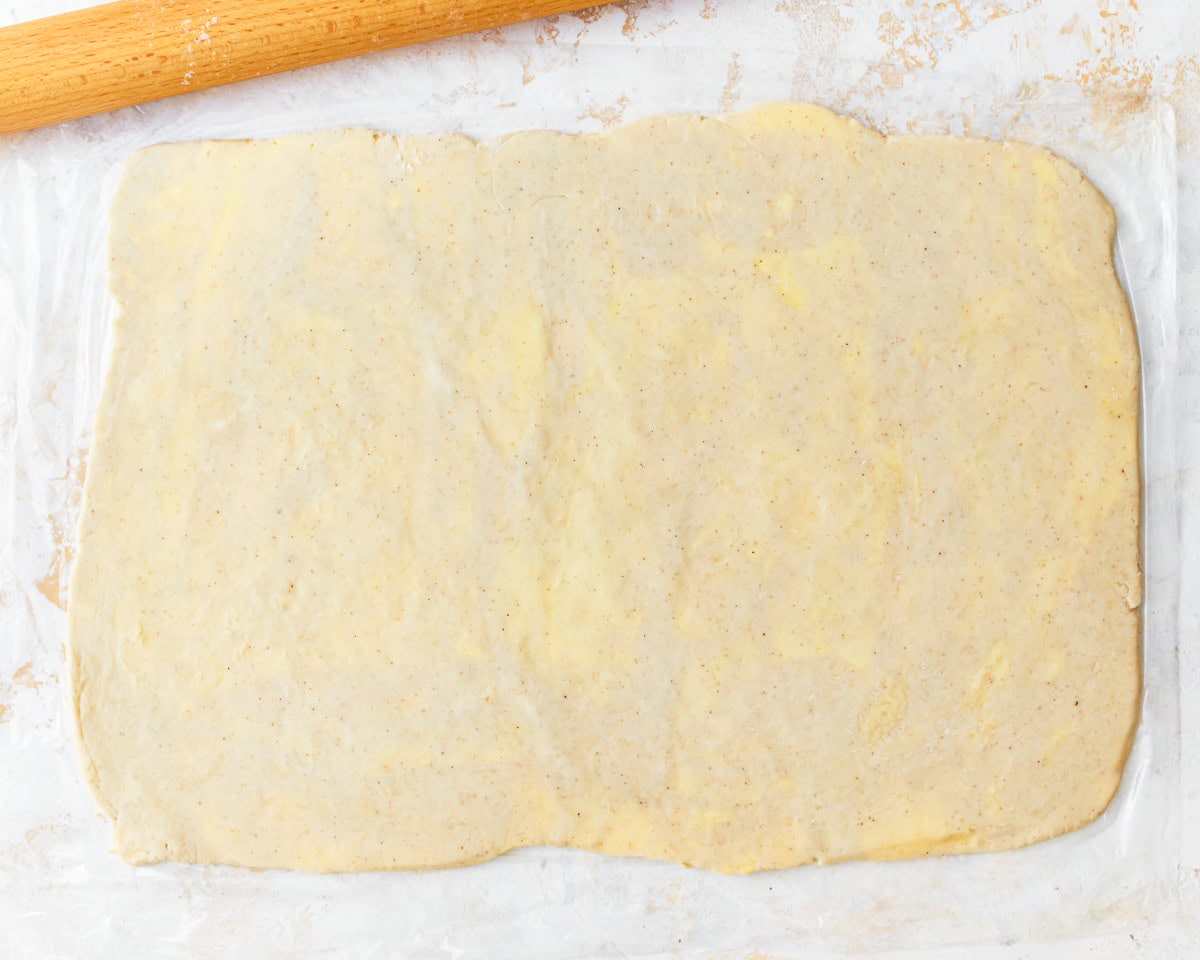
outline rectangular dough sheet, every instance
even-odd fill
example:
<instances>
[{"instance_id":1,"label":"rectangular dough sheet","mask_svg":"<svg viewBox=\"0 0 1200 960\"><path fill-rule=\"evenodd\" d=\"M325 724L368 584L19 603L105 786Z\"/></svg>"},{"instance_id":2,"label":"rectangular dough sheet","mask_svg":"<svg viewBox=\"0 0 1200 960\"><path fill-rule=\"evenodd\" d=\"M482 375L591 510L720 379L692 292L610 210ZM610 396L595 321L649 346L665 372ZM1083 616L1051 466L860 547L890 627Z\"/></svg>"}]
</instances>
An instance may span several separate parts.
<instances>
[{"instance_id":1,"label":"rectangular dough sheet","mask_svg":"<svg viewBox=\"0 0 1200 960\"><path fill-rule=\"evenodd\" d=\"M1113 212L1075 168L1038 147L950 138L887 138L815 107L775 105L724 119L658 117L595 136L529 132L482 145L456 135L397 138L353 130L262 141L171 144L132 157L112 213L112 287L121 307L91 453L70 601L70 658L87 777L113 822L116 852L133 863L172 860L331 871L464 865L521 845L559 845L741 872L826 861L1009 849L1078 828L1103 812L1119 782L1140 698L1138 364L1134 327L1112 265Z\"/></svg>"}]
</instances>

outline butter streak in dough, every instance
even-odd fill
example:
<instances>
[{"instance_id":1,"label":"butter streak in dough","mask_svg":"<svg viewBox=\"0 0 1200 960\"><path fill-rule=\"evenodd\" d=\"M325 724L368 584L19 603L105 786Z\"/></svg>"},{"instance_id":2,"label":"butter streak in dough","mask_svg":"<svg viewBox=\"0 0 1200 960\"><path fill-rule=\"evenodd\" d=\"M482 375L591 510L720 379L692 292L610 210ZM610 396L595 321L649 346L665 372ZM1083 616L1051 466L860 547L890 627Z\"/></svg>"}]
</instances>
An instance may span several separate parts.
<instances>
[{"instance_id":1,"label":"butter streak in dough","mask_svg":"<svg viewBox=\"0 0 1200 960\"><path fill-rule=\"evenodd\" d=\"M1039 148L946 138L885 138L818 108L774 105L722 120L659 117L595 137L526 132L483 146L456 136L396 139L355 130L264 141L155 146L132 157L113 212L112 286L122 306L92 448L70 609L72 677L89 780L114 821L116 852L133 863L170 859L325 871L458 865L537 843L646 856L736 872L828 861L1012 848L1077 828L1102 812L1119 782L1139 700L1138 365L1134 329L1112 265L1113 214L1074 168Z\"/></svg>"}]
</instances>

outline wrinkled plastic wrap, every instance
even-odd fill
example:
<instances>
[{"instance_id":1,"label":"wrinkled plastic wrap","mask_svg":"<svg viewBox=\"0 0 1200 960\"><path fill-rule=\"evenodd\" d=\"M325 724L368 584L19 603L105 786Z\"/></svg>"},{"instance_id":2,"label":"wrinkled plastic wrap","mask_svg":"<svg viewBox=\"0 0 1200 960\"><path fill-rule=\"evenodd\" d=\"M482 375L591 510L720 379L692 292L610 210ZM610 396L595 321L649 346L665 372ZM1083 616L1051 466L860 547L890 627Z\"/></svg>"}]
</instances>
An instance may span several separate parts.
<instances>
[{"instance_id":1,"label":"wrinkled plastic wrap","mask_svg":"<svg viewBox=\"0 0 1200 960\"><path fill-rule=\"evenodd\" d=\"M658 43L644 21L635 43L624 33L637 6L576 17L573 46L544 23L303 72L0 140L0 535L0 770L0 947L37 957L222 955L264 957L335 952L340 956L703 957L719 955L813 956L818 949L863 951L1087 937L1154 922L1173 910L1180 810L1178 798L1179 701L1175 657L1179 557L1174 419L1177 352L1174 115L1167 104L1137 97L1098 102L1067 81L1018 86L989 71L906 85L855 83L867 66L805 48L800 32L779 38L753 17L713 45ZM1084 169L1117 209L1119 269L1134 308L1142 353L1145 563L1143 716L1118 796L1098 822L1064 837L1010 853L804 868L740 877L564 850L524 849L478 866L447 871L329 876L168 864L134 869L108 853L109 831L77 767L64 665L66 585L86 457L115 308L106 291L107 210L125 158L141 145L183 139L261 137L324 127L365 126L399 134L453 130L484 138L530 127L580 131L665 112L718 113L769 100L820 102L886 132L947 133L1023 140L1048 146ZM669 18L675 8L657 5L642 16Z\"/></svg>"}]
</instances>

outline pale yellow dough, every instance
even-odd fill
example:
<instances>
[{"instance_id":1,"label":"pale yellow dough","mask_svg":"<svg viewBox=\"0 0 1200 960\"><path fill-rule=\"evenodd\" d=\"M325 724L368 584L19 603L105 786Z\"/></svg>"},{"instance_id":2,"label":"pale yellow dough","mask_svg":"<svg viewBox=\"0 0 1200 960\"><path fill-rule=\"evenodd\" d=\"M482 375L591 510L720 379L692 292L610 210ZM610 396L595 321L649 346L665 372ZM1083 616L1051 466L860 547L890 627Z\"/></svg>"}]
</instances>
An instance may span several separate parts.
<instances>
[{"instance_id":1,"label":"pale yellow dough","mask_svg":"<svg viewBox=\"0 0 1200 960\"><path fill-rule=\"evenodd\" d=\"M463 865L524 845L562 845L742 872L824 861L1007 849L1063 833L1095 819L1118 787L1140 691L1138 360L1133 324L1112 266L1113 213L1073 167L1038 148L950 138L889 138L811 106L771 106L721 120L661 117L590 137L527 132L488 145L453 136L402 139L349 130L271 141L154 146L132 158L113 211L112 285L122 308L92 446L70 608L72 674L88 777L115 824L116 852L132 862L179 860L325 871Z\"/></svg>"}]
</instances>

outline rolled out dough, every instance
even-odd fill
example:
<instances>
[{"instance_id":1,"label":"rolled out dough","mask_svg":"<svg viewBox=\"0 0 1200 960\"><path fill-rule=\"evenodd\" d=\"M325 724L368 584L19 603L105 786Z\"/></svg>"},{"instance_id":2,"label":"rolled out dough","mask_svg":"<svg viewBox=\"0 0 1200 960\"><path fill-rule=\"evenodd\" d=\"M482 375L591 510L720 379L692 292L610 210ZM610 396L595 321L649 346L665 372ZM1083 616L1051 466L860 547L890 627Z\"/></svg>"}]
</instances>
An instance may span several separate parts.
<instances>
[{"instance_id":1,"label":"rolled out dough","mask_svg":"<svg viewBox=\"0 0 1200 960\"><path fill-rule=\"evenodd\" d=\"M463 865L524 845L563 845L741 872L820 861L1008 849L1080 827L1103 811L1118 784L1140 697L1138 363L1134 329L1112 266L1113 213L1078 171L1040 148L949 138L887 138L812 106L770 106L721 120L658 117L600 135L520 134L486 145L455 136L396 138L363 132L151 147L131 159L113 211L112 286L122 307L94 437L69 611L73 684L89 780L115 824L116 851L131 862L178 860L326 871Z\"/></svg>"}]
</instances>

